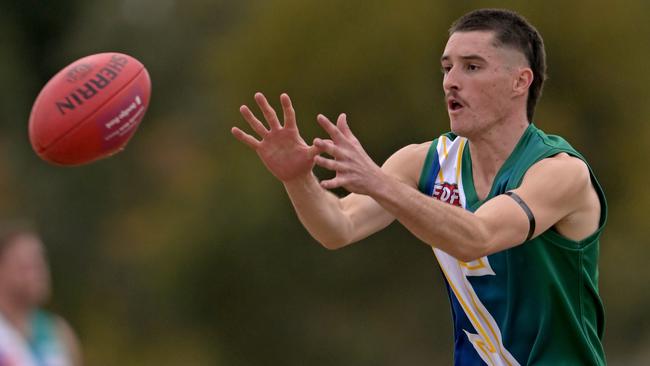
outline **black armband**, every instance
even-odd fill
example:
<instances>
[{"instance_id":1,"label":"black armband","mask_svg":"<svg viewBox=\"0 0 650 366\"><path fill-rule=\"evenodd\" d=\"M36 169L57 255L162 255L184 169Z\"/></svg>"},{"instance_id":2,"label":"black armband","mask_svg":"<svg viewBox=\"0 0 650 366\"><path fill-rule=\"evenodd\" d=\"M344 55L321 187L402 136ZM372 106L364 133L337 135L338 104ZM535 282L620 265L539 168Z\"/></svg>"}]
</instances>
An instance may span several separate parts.
<instances>
[{"instance_id":1,"label":"black armband","mask_svg":"<svg viewBox=\"0 0 650 366\"><path fill-rule=\"evenodd\" d=\"M513 199L516 203L520 205L520 206L526 214L528 218L529 222L529 231L527 236L524 242L530 240L534 233L535 229L535 218L532 212L526 203L515 193L511 191L504 193Z\"/></svg>"}]
</instances>

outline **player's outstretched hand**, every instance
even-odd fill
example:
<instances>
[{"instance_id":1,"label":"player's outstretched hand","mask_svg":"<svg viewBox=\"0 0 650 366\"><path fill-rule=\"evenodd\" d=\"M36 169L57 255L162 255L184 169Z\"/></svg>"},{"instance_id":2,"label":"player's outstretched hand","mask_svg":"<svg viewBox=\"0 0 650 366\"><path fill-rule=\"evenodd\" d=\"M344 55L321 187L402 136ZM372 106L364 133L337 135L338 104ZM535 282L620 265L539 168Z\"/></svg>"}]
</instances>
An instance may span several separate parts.
<instances>
[{"instance_id":1,"label":"player's outstretched hand","mask_svg":"<svg viewBox=\"0 0 650 366\"><path fill-rule=\"evenodd\" d=\"M316 138L313 142L319 153L326 153L335 159L329 159L320 155L315 158L315 163L320 166L336 172L336 176L332 179L321 181L321 187L328 189L343 187L350 192L362 194L369 194L382 180L383 173L381 169L367 154L359 141L353 134L348 125L346 114L340 114L335 125L329 119L322 115L317 116L317 120L323 129L327 132L331 139L324 139Z\"/></svg>"},{"instance_id":2,"label":"player's outstretched hand","mask_svg":"<svg viewBox=\"0 0 650 366\"><path fill-rule=\"evenodd\" d=\"M232 134L240 141L244 143L254 150L272 174L281 181L285 182L311 174L314 164L314 158L318 153L318 149L313 146L309 146L300 135L296 121L295 112L289 97L286 93L280 96L283 112L284 125L281 124L275 111L262 93L256 93L254 98L265 118L268 128L258 119L246 105L240 106L240 113L259 137L259 139L252 136L235 127L231 129Z\"/></svg>"}]
</instances>

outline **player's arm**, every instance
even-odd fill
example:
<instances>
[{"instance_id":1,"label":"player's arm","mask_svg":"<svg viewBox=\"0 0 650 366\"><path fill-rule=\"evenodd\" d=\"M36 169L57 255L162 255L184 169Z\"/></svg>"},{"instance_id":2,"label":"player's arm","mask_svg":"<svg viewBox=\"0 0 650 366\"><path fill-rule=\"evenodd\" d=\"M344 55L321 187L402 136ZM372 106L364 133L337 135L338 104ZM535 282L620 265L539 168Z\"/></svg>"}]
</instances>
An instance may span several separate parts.
<instances>
[{"instance_id":1,"label":"player's arm","mask_svg":"<svg viewBox=\"0 0 650 366\"><path fill-rule=\"evenodd\" d=\"M530 236L535 237L552 227L568 239L578 241L587 237L598 229L601 213L600 200L593 185L589 168L581 159L562 153L555 156L541 160L530 168L524 177L520 187L511 191L521 198L522 203L506 195L496 197L481 207L476 213L493 233L503 235L503 238L495 237L492 241L514 242L514 246ZM510 212L508 218L516 216L519 211L518 227L517 232L509 233L507 225L494 217L499 215L500 210ZM535 223L533 232L529 234L531 217ZM499 248L498 244L492 243L497 251L505 248ZM526 214L525 206L529 207L530 215ZM508 205L507 209L503 206Z\"/></svg>"},{"instance_id":2,"label":"player's arm","mask_svg":"<svg viewBox=\"0 0 650 366\"><path fill-rule=\"evenodd\" d=\"M523 243L529 235L531 221L522 205L507 195L500 195L483 204L475 213L435 200L423 200L417 192L407 189L402 185L392 182L382 191L375 198L404 225L424 242L437 247L463 261L471 261L490 254L498 252ZM578 240L585 238L597 229L600 212L600 203L592 185L588 167L579 159L562 154L539 162L527 172L520 187L513 191L530 210L535 223L534 231L530 237L534 237L554 226L569 239Z\"/></svg>"},{"instance_id":3,"label":"player's arm","mask_svg":"<svg viewBox=\"0 0 650 366\"><path fill-rule=\"evenodd\" d=\"M337 196L321 187L317 179L313 175L304 179L283 183L300 221L313 238L317 240L320 244L329 249L337 249L362 239L373 233L382 229L395 219L370 197L352 193L342 198Z\"/></svg>"},{"instance_id":4,"label":"player's arm","mask_svg":"<svg viewBox=\"0 0 650 366\"><path fill-rule=\"evenodd\" d=\"M301 222L314 238L327 248L336 249L358 241L384 228L394 220L393 216L368 195L352 193L341 199L322 187L314 176L310 175L304 179L285 183L285 187ZM423 163L429 144L410 145L393 154L381 167L382 171L409 186L416 186L419 171Z\"/></svg>"},{"instance_id":5,"label":"player's arm","mask_svg":"<svg viewBox=\"0 0 650 366\"><path fill-rule=\"evenodd\" d=\"M328 248L335 249L359 240L387 226L394 218L371 198L365 195L351 194L342 200L322 187L312 172L315 156L323 151L318 148L307 144L301 136L297 127L296 116L290 98L285 94L281 95L284 124L281 123L275 111L261 93L256 93L255 100L263 114L267 124L262 123L246 105L242 106L239 111L257 136L251 135L236 127L231 128L235 137L255 151L270 172L283 183L302 223L315 239ZM398 166L402 153L388 160L385 165L385 174L395 174L402 179Z\"/></svg>"},{"instance_id":6,"label":"player's arm","mask_svg":"<svg viewBox=\"0 0 650 366\"><path fill-rule=\"evenodd\" d=\"M331 160L321 156L315 158L316 164L336 172L335 178L321 182L321 186L328 189L343 187L350 191L370 196L414 234L427 244L434 246L463 261L471 261L525 242L530 226L529 218L519 203L504 194L494 198L484 204L474 213L455 206L440 202L417 191L413 185L406 184L378 167L373 163L349 128L344 114L334 125L325 116L319 116L318 121L330 136L331 140L315 141L313 145L335 158ZM596 230L600 213L600 203L591 182L588 167L580 160L564 154L542 160L528 170L520 187L514 191L530 209L536 222L534 236L555 225L560 233L572 239L582 239Z\"/></svg>"}]
</instances>

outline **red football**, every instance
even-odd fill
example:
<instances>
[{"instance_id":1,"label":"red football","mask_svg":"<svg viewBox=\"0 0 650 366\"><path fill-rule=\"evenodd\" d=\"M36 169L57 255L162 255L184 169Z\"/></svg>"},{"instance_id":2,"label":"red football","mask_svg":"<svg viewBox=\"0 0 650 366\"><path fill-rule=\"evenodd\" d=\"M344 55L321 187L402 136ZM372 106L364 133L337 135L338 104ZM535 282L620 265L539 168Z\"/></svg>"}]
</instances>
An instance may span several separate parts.
<instances>
[{"instance_id":1,"label":"red football","mask_svg":"<svg viewBox=\"0 0 650 366\"><path fill-rule=\"evenodd\" d=\"M148 72L138 60L125 54L115 53L101 53L82 58L74 62L55 75L40 92L33 105L29 121L29 136L33 149L44 160L59 165L78 165L91 162L111 155L123 149L136 130L146 111L150 96L150 80Z\"/></svg>"}]
</instances>

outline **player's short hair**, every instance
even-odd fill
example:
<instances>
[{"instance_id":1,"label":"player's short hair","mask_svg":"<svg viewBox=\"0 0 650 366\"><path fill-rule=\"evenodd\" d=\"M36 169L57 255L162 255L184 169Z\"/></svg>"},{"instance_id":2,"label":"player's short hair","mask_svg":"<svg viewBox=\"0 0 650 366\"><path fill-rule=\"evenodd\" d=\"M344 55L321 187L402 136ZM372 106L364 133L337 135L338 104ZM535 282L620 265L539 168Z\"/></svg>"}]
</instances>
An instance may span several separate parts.
<instances>
[{"instance_id":1,"label":"player's short hair","mask_svg":"<svg viewBox=\"0 0 650 366\"><path fill-rule=\"evenodd\" d=\"M533 73L533 80L529 90L527 105L527 114L528 122L532 121L537 102L541 96L543 85L546 79L546 57L543 39L537 30L522 16L513 11L502 9L479 9L467 13L453 23L449 30L449 36L456 32L481 31L495 31L496 46L508 46L521 51L525 56Z\"/></svg>"},{"instance_id":2,"label":"player's short hair","mask_svg":"<svg viewBox=\"0 0 650 366\"><path fill-rule=\"evenodd\" d=\"M2 257L6 248L12 243L14 239L22 235L34 235L38 236L36 228L31 222L27 221L15 220L17 221L10 221L0 222L0 258Z\"/></svg>"}]
</instances>

